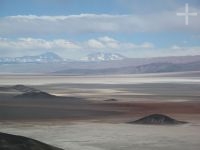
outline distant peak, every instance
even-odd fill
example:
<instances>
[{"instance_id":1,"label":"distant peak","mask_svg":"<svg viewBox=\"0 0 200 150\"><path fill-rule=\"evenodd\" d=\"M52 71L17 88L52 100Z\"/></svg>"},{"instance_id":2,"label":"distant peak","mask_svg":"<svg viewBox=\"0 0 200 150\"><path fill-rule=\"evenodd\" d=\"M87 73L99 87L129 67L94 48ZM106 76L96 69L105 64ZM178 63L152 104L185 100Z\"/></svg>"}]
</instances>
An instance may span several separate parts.
<instances>
[{"instance_id":1,"label":"distant peak","mask_svg":"<svg viewBox=\"0 0 200 150\"><path fill-rule=\"evenodd\" d=\"M44 58L51 58L58 59L62 60L62 58L58 55L55 53L51 52L48 52L44 53L38 56L40 56Z\"/></svg>"},{"instance_id":2,"label":"distant peak","mask_svg":"<svg viewBox=\"0 0 200 150\"><path fill-rule=\"evenodd\" d=\"M87 56L82 59L84 61L109 61L118 60L122 60L126 58L126 57L120 54L116 53L109 53L99 52L95 52L97 53L92 53L87 55Z\"/></svg>"}]
</instances>

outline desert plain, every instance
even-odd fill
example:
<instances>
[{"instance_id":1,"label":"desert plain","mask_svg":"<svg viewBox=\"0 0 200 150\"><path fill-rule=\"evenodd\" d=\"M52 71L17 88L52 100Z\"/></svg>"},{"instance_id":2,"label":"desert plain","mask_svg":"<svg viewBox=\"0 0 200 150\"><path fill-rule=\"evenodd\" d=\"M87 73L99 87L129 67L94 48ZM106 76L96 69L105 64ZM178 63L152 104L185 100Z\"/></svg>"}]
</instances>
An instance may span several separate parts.
<instances>
[{"instance_id":1,"label":"desert plain","mask_svg":"<svg viewBox=\"0 0 200 150\"><path fill-rule=\"evenodd\" d=\"M167 73L126 75L70 76L61 75L27 74L14 74L0 75L0 132L26 136L66 150L167 150L199 150L200 144L200 72L181 72L179 73ZM168 125L163 125L131 124L130 122L151 114L163 114L171 117L175 119L187 122L186 124ZM25 95L23 94L32 89L45 92L50 95L35 96Z\"/></svg>"}]
</instances>

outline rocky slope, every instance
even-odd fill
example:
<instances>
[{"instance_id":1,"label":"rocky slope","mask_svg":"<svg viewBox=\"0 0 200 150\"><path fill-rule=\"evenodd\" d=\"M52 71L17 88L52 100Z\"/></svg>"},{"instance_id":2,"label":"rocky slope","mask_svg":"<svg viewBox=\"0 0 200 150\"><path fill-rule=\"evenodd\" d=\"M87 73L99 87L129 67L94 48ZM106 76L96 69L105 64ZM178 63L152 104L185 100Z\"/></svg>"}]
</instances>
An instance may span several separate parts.
<instances>
[{"instance_id":1,"label":"rocky slope","mask_svg":"<svg viewBox=\"0 0 200 150\"><path fill-rule=\"evenodd\" d=\"M4 133L0 133L0 150L62 150L62 149L54 147L36 140L28 138L21 136L13 135Z\"/></svg>"}]
</instances>

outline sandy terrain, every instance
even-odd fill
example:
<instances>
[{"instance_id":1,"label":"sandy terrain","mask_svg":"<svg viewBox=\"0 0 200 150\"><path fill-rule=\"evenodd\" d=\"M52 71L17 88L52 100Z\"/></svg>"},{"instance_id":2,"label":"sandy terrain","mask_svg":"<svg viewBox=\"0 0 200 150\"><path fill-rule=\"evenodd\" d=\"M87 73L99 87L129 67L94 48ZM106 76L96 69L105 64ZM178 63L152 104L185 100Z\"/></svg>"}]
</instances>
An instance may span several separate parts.
<instances>
[{"instance_id":1,"label":"sandy terrain","mask_svg":"<svg viewBox=\"0 0 200 150\"><path fill-rule=\"evenodd\" d=\"M0 124L1 131L9 133L13 133L31 137L67 150L126 150L191 150L199 150L200 144L199 124L191 124L175 126L145 126L141 125L121 124L95 123L81 122L83 123L70 124L64 123L50 124L46 124L42 125L37 123L31 123L27 124L23 123L7 124Z\"/></svg>"},{"instance_id":2,"label":"sandy terrain","mask_svg":"<svg viewBox=\"0 0 200 150\"><path fill-rule=\"evenodd\" d=\"M0 81L1 85L11 85L20 84L31 85L62 84L132 84L153 83L181 83L185 82L186 83L199 84L200 82L199 72L195 72L190 74L186 73L171 73L164 74L166 73L156 74L143 74L123 75L104 75L84 76L75 76L55 75L45 75L37 74L33 75L29 74L25 75L19 74L9 75L1 75L0 73Z\"/></svg>"}]
</instances>

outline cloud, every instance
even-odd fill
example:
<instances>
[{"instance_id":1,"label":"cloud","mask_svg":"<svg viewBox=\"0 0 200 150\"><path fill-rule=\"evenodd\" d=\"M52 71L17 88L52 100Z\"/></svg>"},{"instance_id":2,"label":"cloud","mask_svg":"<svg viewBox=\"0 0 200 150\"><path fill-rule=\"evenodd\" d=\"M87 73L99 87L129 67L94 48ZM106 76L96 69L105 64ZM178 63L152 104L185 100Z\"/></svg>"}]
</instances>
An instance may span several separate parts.
<instances>
[{"instance_id":1,"label":"cloud","mask_svg":"<svg viewBox=\"0 0 200 150\"><path fill-rule=\"evenodd\" d=\"M171 48L171 49L176 50L180 50L181 48L181 47L177 45L173 45Z\"/></svg>"},{"instance_id":2,"label":"cloud","mask_svg":"<svg viewBox=\"0 0 200 150\"><path fill-rule=\"evenodd\" d=\"M193 55L200 55L200 47L197 46L189 47L174 45L168 48L158 48L152 43L146 42L139 44L134 43L130 42L123 42L107 36L102 36L104 37L99 37L80 42L76 41L71 41L64 39L45 40L45 39L25 38L12 39L4 38L0 38L0 49L1 57L6 56L14 56L35 55L40 54L44 52L49 52L47 51L55 52L63 57L74 59L80 58L90 53L102 51L103 52L108 52L120 53L123 55L130 57L149 57L170 56Z\"/></svg>"},{"instance_id":3,"label":"cloud","mask_svg":"<svg viewBox=\"0 0 200 150\"><path fill-rule=\"evenodd\" d=\"M116 40L107 36L102 37L98 38L100 41L108 43L106 42L116 42Z\"/></svg>"},{"instance_id":4,"label":"cloud","mask_svg":"<svg viewBox=\"0 0 200 150\"><path fill-rule=\"evenodd\" d=\"M169 49L168 52L166 52L167 55L174 56L180 56L191 55L189 56L194 55L200 55L200 47L198 46L188 47L182 46L178 46L174 45L176 46L171 46L173 47Z\"/></svg>"},{"instance_id":5,"label":"cloud","mask_svg":"<svg viewBox=\"0 0 200 150\"><path fill-rule=\"evenodd\" d=\"M184 5L183 7L175 10L168 11L166 10L161 12L146 14L130 14L126 15L112 14L82 14L78 15L58 16L47 16L25 15L9 16L0 18L0 36L7 36L11 35L20 36L30 36L53 35L77 34L96 33L123 33L146 32L161 32L174 31L179 32L177 31L185 32L183 31L192 32L200 32L200 19L197 18L200 16L194 17L190 17L189 21L189 26L185 25L184 17L177 16L176 13L179 12L184 12ZM196 12L200 14L200 9L190 7L190 12ZM107 38L103 40L108 40Z\"/></svg>"},{"instance_id":6,"label":"cloud","mask_svg":"<svg viewBox=\"0 0 200 150\"><path fill-rule=\"evenodd\" d=\"M144 49L137 51L126 51L126 56L130 56L136 58L141 58L154 57L158 57L175 56L191 56L200 55L200 47L196 46L198 47L193 46L195 47L181 47L174 49L173 46L169 48L160 48L148 49Z\"/></svg>"},{"instance_id":7,"label":"cloud","mask_svg":"<svg viewBox=\"0 0 200 150\"><path fill-rule=\"evenodd\" d=\"M146 49L150 48L154 48L154 45L152 43L146 42L142 44L141 47L142 48L146 48Z\"/></svg>"},{"instance_id":8,"label":"cloud","mask_svg":"<svg viewBox=\"0 0 200 150\"><path fill-rule=\"evenodd\" d=\"M53 40L51 43L51 48L55 48L70 49L77 49L81 48L78 44L62 39L55 39L57 40Z\"/></svg>"},{"instance_id":9,"label":"cloud","mask_svg":"<svg viewBox=\"0 0 200 150\"><path fill-rule=\"evenodd\" d=\"M171 55L200 55L200 47L198 46L189 46L191 47L185 46L174 45L169 48L168 53L171 53Z\"/></svg>"},{"instance_id":10,"label":"cloud","mask_svg":"<svg viewBox=\"0 0 200 150\"><path fill-rule=\"evenodd\" d=\"M45 40L43 39L25 38L19 38L16 40L11 40L3 38L1 38L0 41L0 49L30 49L30 50L39 48L42 49L52 49L56 48L69 49L76 49L80 48L79 46L72 42L62 39L58 39L50 41Z\"/></svg>"},{"instance_id":11,"label":"cloud","mask_svg":"<svg viewBox=\"0 0 200 150\"><path fill-rule=\"evenodd\" d=\"M121 51L120 50L141 49L149 49L154 48L154 44L153 43L145 42L141 44L136 44L129 42L122 42L107 36L103 36L105 37L100 37L95 39L91 39L87 41L88 48L90 49L94 49L111 50L117 50Z\"/></svg>"},{"instance_id":12,"label":"cloud","mask_svg":"<svg viewBox=\"0 0 200 150\"><path fill-rule=\"evenodd\" d=\"M119 25L117 22L118 18L124 17L122 16L102 15L88 14L80 14L80 15L58 16L37 16L33 15L23 16L13 16L5 17L0 19L0 28L4 30L0 30L0 35L9 35L13 34L18 35L32 35L63 34L69 33L78 34L96 32L113 32L118 31L120 23Z\"/></svg>"},{"instance_id":13,"label":"cloud","mask_svg":"<svg viewBox=\"0 0 200 150\"><path fill-rule=\"evenodd\" d=\"M48 51L53 51L61 54L67 57L69 55L76 55L76 53L83 53L84 55L88 53L94 52L103 51L107 52L108 51L121 52L137 50L154 48L154 47L153 43L148 43L148 42L140 44L136 44L129 42L122 42L110 37L106 36L102 37L96 38L81 42L75 41L71 41L64 39L58 39L50 40L31 38L32 37L26 38L10 39L4 38L0 38L0 50L1 56L11 56L9 55L15 56L15 55L19 56L24 55L37 54Z\"/></svg>"},{"instance_id":14,"label":"cloud","mask_svg":"<svg viewBox=\"0 0 200 150\"><path fill-rule=\"evenodd\" d=\"M88 40L87 44L89 45L87 46L91 48L94 49L92 48L96 49L100 49L105 48L103 44L104 43L102 43L99 41L94 39L89 39L91 40Z\"/></svg>"},{"instance_id":15,"label":"cloud","mask_svg":"<svg viewBox=\"0 0 200 150\"><path fill-rule=\"evenodd\" d=\"M107 36L103 36L105 37L101 37L97 39L102 42L105 46L106 47L109 49L119 49L120 47L120 42L114 39Z\"/></svg>"},{"instance_id":16,"label":"cloud","mask_svg":"<svg viewBox=\"0 0 200 150\"><path fill-rule=\"evenodd\" d=\"M2 57L5 56L17 56L30 55L34 55L49 51L56 51L56 52L64 54L68 52L75 51L78 49L80 49L79 45L73 42L67 40L61 39L52 40L36 39L32 38L28 37L30 38L19 38L15 40L8 39L4 38L0 38L0 52Z\"/></svg>"}]
</instances>

